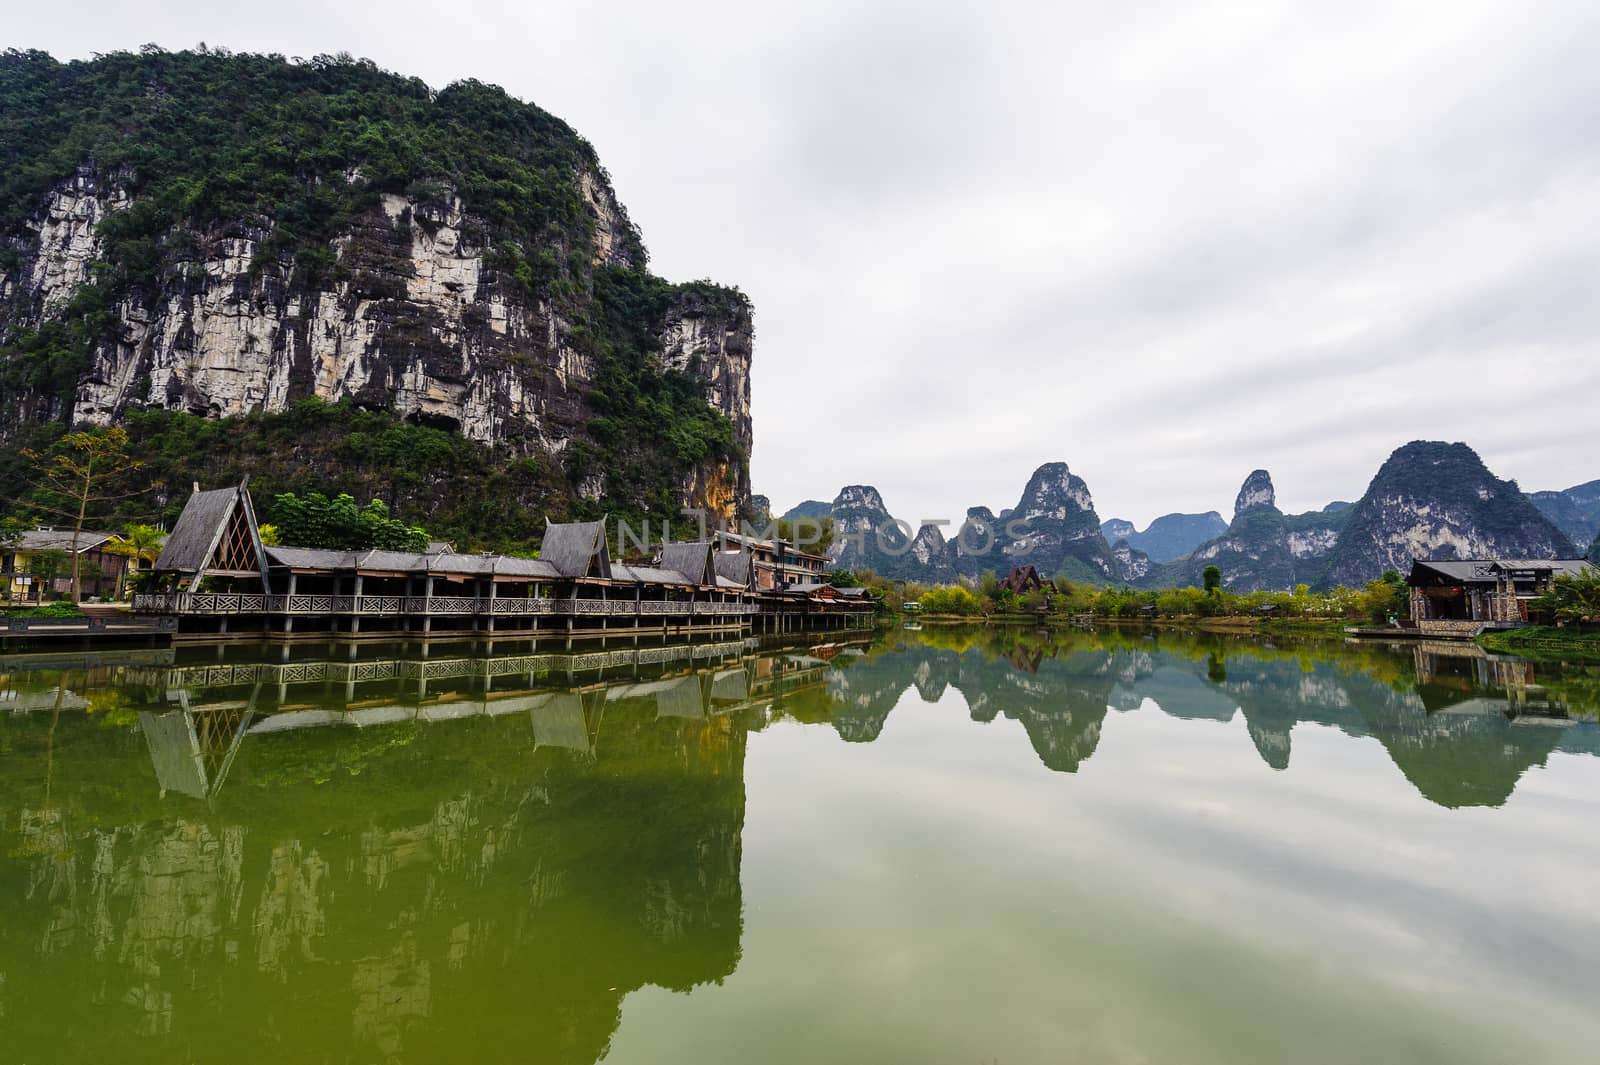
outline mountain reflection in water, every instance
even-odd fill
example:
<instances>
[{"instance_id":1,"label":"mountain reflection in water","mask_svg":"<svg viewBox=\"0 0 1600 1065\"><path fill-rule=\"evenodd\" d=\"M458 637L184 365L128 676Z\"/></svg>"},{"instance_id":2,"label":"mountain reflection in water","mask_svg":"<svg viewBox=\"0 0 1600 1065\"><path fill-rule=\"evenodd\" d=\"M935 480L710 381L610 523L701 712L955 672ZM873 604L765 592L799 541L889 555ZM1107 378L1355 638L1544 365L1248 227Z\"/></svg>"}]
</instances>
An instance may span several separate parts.
<instances>
[{"instance_id":1,"label":"mountain reflection in water","mask_svg":"<svg viewBox=\"0 0 1600 1065\"><path fill-rule=\"evenodd\" d=\"M1262 760L1289 771L1294 726L1306 722L1377 740L1420 795L1440 806L1497 806L1554 751L1599 754L1590 671L1532 666L1459 647L1296 649L1214 639L928 630L916 637L760 651L753 642L547 654L467 648L251 647L0 661L0 888L8 904L0 930L0 1041L18 1061L257 1060L599 1060L619 1025L624 996L646 985L680 990L729 977L740 961L747 737L784 721L833 730L850 743L874 742L909 689L930 703L958 690L975 722L1017 721L1045 768L1072 774L1093 756L1120 714L1152 705L1176 719L1243 723Z\"/></svg>"},{"instance_id":2,"label":"mountain reflection in water","mask_svg":"<svg viewBox=\"0 0 1600 1065\"><path fill-rule=\"evenodd\" d=\"M1498 805L1506 801L1523 773L1556 750L1600 755L1600 731L1593 723L1600 669L1568 671L1486 654L1471 645L1434 644L1333 650L1281 649L1247 641L1166 636L1160 640L1110 636L960 632L943 634L944 649L919 640L829 677L832 722L844 739L863 743L877 738L903 691L912 686L924 702L937 702L949 687L959 691L974 721L1015 720L1021 724L1041 762L1052 770L1074 773L1100 744L1108 716L1140 708L1148 701L1172 718L1229 722L1242 715L1260 758L1276 770L1289 768L1293 726L1304 722L1332 727L1352 737L1375 737L1422 796L1443 806ZM1535 682L1539 671L1551 674L1549 687Z\"/></svg>"}]
</instances>

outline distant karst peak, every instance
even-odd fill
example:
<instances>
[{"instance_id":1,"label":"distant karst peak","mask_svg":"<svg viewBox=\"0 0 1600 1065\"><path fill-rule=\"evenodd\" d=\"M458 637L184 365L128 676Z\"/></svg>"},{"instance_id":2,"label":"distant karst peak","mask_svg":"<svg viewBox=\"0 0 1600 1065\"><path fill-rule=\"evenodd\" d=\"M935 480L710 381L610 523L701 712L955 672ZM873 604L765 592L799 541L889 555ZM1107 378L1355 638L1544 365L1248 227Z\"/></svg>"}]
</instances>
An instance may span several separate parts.
<instances>
[{"instance_id":1,"label":"distant karst peak","mask_svg":"<svg viewBox=\"0 0 1600 1065\"><path fill-rule=\"evenodd\" d=\"M849 485L841 489L833 504L834 510L863 509L887 512L881 493L875 487L868 485Z\"/></svg>"},{"instance_id":2,"label":"distant karst peak","mask_svg":"<svg viewBox=\"0 0 1600 1065\"><path fill-rule=\"evenodd\" d=\"M1245 511L1258 506L1275 507L1275 493L1271 477L1266 469L1256 469L1246 478L1236 498L1234 512L1236 517Z\"/></svg>"}]
</instances>

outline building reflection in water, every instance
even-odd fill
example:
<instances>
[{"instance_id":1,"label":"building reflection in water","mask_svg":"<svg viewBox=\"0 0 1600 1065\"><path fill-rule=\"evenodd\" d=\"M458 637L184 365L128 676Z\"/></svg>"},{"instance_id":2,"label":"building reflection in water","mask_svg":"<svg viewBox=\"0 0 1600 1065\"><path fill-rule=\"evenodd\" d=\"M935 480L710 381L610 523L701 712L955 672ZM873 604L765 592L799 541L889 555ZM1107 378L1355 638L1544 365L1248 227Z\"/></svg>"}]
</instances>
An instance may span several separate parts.
<instances>
[{"instance_id":1,"label":"building reflection in water","mask_svg":"<svg viewBox=\"0 0 1600 1065\"><path fill-rule=\"evenodd\" d=\"M12 901L0 937L0 1029L18 1060L212 1060L235 1040L276 1048L281 1060L598 1060L615 1029L623 996L646 983L679 990L730 975L739 958L745 739L765 707L822 682L826 664L805 654L749 658L747 645L735 644L588 654L338 658L135 663L110 676L41 672L3 675L14 712L6 718L0 872Z\"/></svg>"},{"instance_id":2,"label":"building reflection in water","mask_svg":"<svg viewBox=\"0 0 1600 1065\"><path fill-rule=\"evenodd\" d=\"M17 1060L216 1060L242 1041L284 1060L599 1060L618 1025L623 997L646 984L681 990L731 975L740 957L746 736L781 719L815 724L853 743L873 742L907 692L933 702L955 689L975 721L1018 723L1044 767L1071 774L1094 754L1117 715L1153 705L1174 718L1243 723L1262 760L1277 770L1290 767L1293 728L1306 722L1377 740L1421 795L1442 806L1501 805L1527 770L1559 751L1600 754L1595 725L1574 720L1594 710L1593 680L1451 645L1313 653L1237 642L1053 634L929 635L761 653L751 642L558 654L368 647L288 655L248 648L0 665L0 882L10 903L0 931L0 1032Z\"/></svg>"}]
</instances>

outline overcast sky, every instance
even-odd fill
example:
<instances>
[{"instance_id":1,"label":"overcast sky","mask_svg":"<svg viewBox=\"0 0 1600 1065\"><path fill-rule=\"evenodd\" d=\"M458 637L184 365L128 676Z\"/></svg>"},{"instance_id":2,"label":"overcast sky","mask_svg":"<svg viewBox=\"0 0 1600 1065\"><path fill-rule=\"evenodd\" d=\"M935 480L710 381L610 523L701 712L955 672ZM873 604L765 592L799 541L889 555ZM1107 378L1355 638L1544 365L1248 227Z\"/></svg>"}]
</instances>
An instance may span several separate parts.
<instances>
[{"instance_id":1,"label":"overcast sky","mask_svg":"<svg viewBox=\"0 0 1600 1065\"><path fill-rule=\"evenodd\" d=\"M969 505L1010 506L1037 464L1060 459L1088 481L1101 516L1146 521L1167 510L1229 510L1241 480L1255 466L1270 468L1287 511L1359 496L1384 456L1410 438L1464 440L1525 489L1563 487L1600 476L1600 8L1590 3L979 3L429 3L64 3L20 5L7 15L6 43L72 58L153 41L171 49L210 44L303 56L346 50L440 87L463 76L496 83L566 119L598 148L662 275L738 284L756 303L754 486L781 510L805 497L830 499L843 483L874 483L900 518L961 517Z\"/></svg>"}]
</instances>

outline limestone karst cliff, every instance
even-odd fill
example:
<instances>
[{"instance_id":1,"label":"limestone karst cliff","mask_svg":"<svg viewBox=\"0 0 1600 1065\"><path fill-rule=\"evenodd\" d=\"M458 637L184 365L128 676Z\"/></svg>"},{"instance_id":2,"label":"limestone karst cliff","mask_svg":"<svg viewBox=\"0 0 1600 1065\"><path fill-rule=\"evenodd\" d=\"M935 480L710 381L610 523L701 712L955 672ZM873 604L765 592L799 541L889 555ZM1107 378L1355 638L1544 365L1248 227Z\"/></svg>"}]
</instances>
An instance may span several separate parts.
<instances>
[{"instance_id":1,"label":"limestone karst cliff","mask_svg":"<svg viewBox=\"0 0 1600 1065\"><path fill-rule=\"evenodd\" d=\"M1325 510L1287 516L1277 508L1274 484L1268 471L1259 468L1248 475L1236 496L1233 519L1224 533L1196 547L1190 554L1152 571L1143 582L1152 587L1202 584L1205 567L1215 565L1222 571L1224 586L1233 591L1288 590L1302 583L1314 586L1322 582L1327 558L1336 543L1346 512Z\"/></svg>"},{"instance_id":2,"label":"limestone karst cliff","mask_svg":"<svg viewBox=\"0 0 1600 1065\"><path fill-rule=\"evenodd\" d=\"M1559 491L1539 491L1528 493L1529 500L1576 545L1581 547L1600 535L1600 479Z\"/></svg>"},{"instance_id":3,"label":"limestone karst cliff","mask_svg":"<svg viewBox=\"0 0 1600 1065\"><path fill-rule=\"evenodd\" d=\"M1336 502L1304 514L1283 514L1270 473L1262 468L1249 473L1235 497L1233 520L1179 556L1166 559L1143 549L1159 524L1166 551L1222 521L1217 515L1167 515L1141 535L1129 521L1097 519L1088 486L1063 463L1048 463L1036 469L1017 504L996 514L988 507L970 507L961 526L947 534L931 525L911 533L896 525L875 487L847 487L831 505L807 500L787 516L832 517L839 533L835 560L845 568L869 568L900 579L946 582L990 572L1003 574L1015 563L1033 564L1045 575L1094 584L1125 584L1148 589L1201 585L1206 566L1219 566L1225 587L1235 592L1287 591L1302 583L1314 588L1362 585L1392 568L1407 573L1413 559L1481 557L1551 558L1600 553L1600 538L1569 538L1545 515L1553 510L1585 533L1597 483L1525 497L1512 482L1497 480L1466 444L1413 442L1393 452L1358 503ZM882 543L873 538L876 529L886 530Z\"/></svg>"},{"instance_id":4,"label":"limestone karst cliff","mask_svg":"<svg viewBox=\"0 0 1600 1065\"><path fill-rule=\"evenodd\" d=\"M1379 469L1362 498L1347 513L1349 517L1330 556L1327 577L1330 583L1354 584L1370 579L1390 567L1406 573L1413 558L1453 559L1490 558L1544 559L1576 556L1581 552L1525 497L1514 482L1497 479L1465 443L1415 441L1396 450Z\"/></svg>"},{"instance_id":5,"label":"limestone karst cliff","mask_svg":"<svg viewBox=\"0 0 1600 1065\"><path fill-rule=\"evenodd\" d=\"M638 511L697 503L730 515L749 498L751 305L740 292L706 282L672 285L648 273L644 246L591 146L560 120L493 87L467 81L440 90L344 57L290 62L279 57L149 50L63 64L37 52L0 57L0 99L9 120L0 132L0 443L14 444L39 425L125 422L134 411L172 411L212 418L282 412L307 397L390 412L407 422L449 430L515 458L536 457L560 472L569 495Z\"/></svg>"},{"instance_id":6,"label":"limestone karst cliff","mask_svg":"<svg viewBox=\"0 0 1600 1065\"><path fill-rule=\"evenodd\" d=\"M830 505L808 500L785 513L785 518L831 518L834 524L833 558L840 568L867 569L898 579L945 582L990 572L1005 575L1013 565L1032 564L1044 573L1097 583L1141 579L1151 568L1147 555L1124 544L1114 550L1102 534L1088 486L1061 461L1042 465L1031 476L1017 503L997 516L987 507L970 507L961 526L948 532L933 523L915 527L892 516L876 488L864 485L845 486Z\"/></svg>"}]
</instances>

